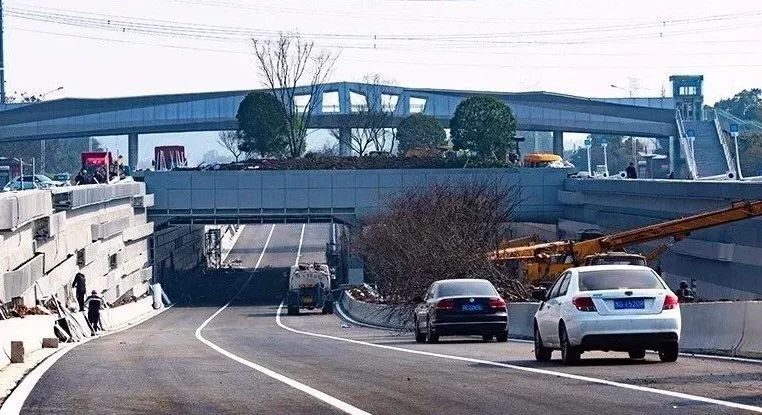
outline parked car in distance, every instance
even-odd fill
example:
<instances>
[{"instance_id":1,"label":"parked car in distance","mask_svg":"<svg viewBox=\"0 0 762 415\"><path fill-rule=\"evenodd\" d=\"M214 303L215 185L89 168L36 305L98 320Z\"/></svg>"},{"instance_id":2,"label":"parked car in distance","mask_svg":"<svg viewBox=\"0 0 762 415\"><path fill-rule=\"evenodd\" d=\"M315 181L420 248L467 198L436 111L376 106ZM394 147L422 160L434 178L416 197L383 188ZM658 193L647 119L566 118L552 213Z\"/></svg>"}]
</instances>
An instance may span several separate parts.
<instances>
[{"instance_id":1,"label":"parked car in distance","mask_svg":"<svg viewBox=\"0 0 762 415\"><path fill-rule=\"evenodd\" d=\"M562 274L547 293L541 292L532 293L536 298L543 297L534 319L534 350L537 361L550 361L553 350L560 350L564 364L572 364L578 361L583 352L596 350L628 352L631 359L644 359L646 350L657 351L662 362L672 362L678 359L681 320L678 299L656 272L646 266L622 265L598 265L570 268Z\"/></svg>"},{"instance_id":2,"label":"parked car in distance","mask_svg":"<svg viewBox=\"0 0 762 415\"><path fill-rule=\"evenodd\" d=\"M54 175L52 179L55 181L61 182L62 185L69 185L71 184L71 180L72 178L70 173L59 173Z\"/></svg>"},{"instance_id":3,"label":"parked car in distance","mask_svg":"<svg viewBox=\"0 0 762 415\"><path fill-rule=\"evenodd\" d=\"M12 181L5 185L2 191L12 191L36 189L45 189L62 186L62 182L53 180L46 176L41 174L35 175L27 175L23 176L23 181L20 176L15 177Z\"/></svg>"},{"instance_id":4,"label":"parked car in distance","mask_svg":"<svg viewBox=\"0 0 762 415\"><path fill-rule=\"evenodd\" d=\"M414 312L415 336L417 342L436 343L441 336L462 335L481 335L484 341L490 341L494 337L499 342L506 342L508 333L508 319L506 302L502 299L493 285L489 281L481 279L451 279L435 281L431 284L424 297L414 299L418 303Z\"/></svg>"}]
</instances>

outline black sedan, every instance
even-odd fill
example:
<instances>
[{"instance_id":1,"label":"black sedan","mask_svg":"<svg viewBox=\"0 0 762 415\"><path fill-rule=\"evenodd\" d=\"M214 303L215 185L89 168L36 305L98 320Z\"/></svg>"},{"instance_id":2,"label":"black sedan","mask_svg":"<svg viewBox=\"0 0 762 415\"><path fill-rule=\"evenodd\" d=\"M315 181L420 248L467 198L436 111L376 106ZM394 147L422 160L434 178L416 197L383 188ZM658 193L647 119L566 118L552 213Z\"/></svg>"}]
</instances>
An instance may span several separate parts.
<instances>
[{"instance_id":1,"label":"black sedan","mask_svg":"<svg viewBox=\"0 0 762 415\"><path fill-rule=\"evenodd\" d=\"M438 341L440 336L463 335L481 335L484 341L490 341L494 337L499 342L507 342L508 326L508 320L506 303L500 296L495 288L489 281L480 279L451 279L435 281L428 290L424 298L415 298L420 303L416 306L414 317L416 341L433 343Z\"/></svg>"}]
</instances>

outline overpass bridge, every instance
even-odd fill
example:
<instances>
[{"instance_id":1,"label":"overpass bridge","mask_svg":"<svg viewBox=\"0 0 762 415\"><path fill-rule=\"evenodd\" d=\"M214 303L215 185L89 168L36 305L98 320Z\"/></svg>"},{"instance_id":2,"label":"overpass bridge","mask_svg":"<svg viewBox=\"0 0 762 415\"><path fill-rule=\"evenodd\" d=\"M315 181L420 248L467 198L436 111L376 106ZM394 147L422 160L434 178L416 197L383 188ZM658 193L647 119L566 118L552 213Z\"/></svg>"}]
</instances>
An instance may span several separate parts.
<instances>
[{"instance_id":1,"label":"overpass bridge","mask_svg":"<svg viewBox=\"0 0 762 415\"><path fill-rule=\"evenodd\" d=\"M520 202L514 214L515 221L545 224L557 230L559 237L575 238L580 230L596 228L606 232L627 229L721 207L740 199L762 200L762 182L682 180L604 180L567 178L568 169L410 169L388 170L242 171L191 171L145 172L146 190L154 195L153 205L147 211L149 220L158 224L191 225L236 223L337 222L353 224L364 215L380 209L389 196L439 181L470 183L476 180L488 180L504 186L517 185L520 189ZM762 296L762 264L762 217L701 230L675 244L662 257L660 265L670 283L696 278L705 297L754 299Z\"/></svg>"},{"instance_id":2,"label":"overpass bridge","mask_svg":"<svg viewBox=\"0 0 762 415\"><path fill-rule=\"evenodd\" d=\"M392 113L388 127L395 127L400 120L414 113L422 113L435 117L446 128L458 104L465 98L475 95L492 95L505 102L511 107L517 119L517 129L525 131L548 131L554 133L554 150L559 154L563 149L562 132L613 134L646 137L668 137L677 135L674 104L671 98L589 98L545 92L529 92L519 93L411 88L351 82L324 83L317 88L317 95L313 100L314 112L308 128L349 130L363 127L360 113L366 108L381 108ZM237 128L235 116L240 103L249 90L90 99L67 98L0 110L0 141L38 140L113 135L129 135L129 163L136 163L139 134L228 130ZM297 106L301 97L309 97L312 88L301 87L297 89Z\"/></svg>"}]
</instances>

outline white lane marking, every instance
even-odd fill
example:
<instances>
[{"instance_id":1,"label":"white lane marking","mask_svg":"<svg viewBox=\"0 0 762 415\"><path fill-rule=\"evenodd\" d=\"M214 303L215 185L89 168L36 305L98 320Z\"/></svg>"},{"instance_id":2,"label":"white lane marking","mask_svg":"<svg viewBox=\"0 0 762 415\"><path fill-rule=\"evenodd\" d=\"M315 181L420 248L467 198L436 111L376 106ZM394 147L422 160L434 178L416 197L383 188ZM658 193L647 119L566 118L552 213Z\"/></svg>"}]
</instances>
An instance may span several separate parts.
<instances>
[{"instance_id":1,"label":"white lane marking","mask_svg":"<svg viewBox=\"0 0 762 415\"><path fill-rule=\"evenodd\" d=\"M762 407L754 406L689 394L641 386L561 372L549 370L515 365L479 359L429 352L373 343L352 339L299 330L289 327L282 323L281 318L283 303L281 303L276 313L276 324L285 330L295 333L314 337L346 342L361 345L395 351L432 357L506 368L520 371L557 377L610 386L631 390L650 393L692 401L700 402L755 412L762 413Z\"/></svg>"},{"instance_id":2,"label":"white lane marking","mask_svg":"<svg viewBox=\"0 0 762 415\"><path fill-rule=\"evenodd\" d=\"M301 230L300 238L296 257L295 264L293 265L298 266L301 255L301 252L303 241L305 230L306 224L303 224Z\"/></svg>"},{"instance_id":3,"label":"white lane marking","mask_svg":"<svg viewBox=\"0 0 762 415\"><path fill-rule=\"evenodd\" d=\"M236 234L232 237L231 241L230 248L222 252L220 262L221 264L224 263L227 258L237 242L244 229L246 225L240 225Z\"/></svg>"},{"instance_id":4,"label":"white lane marking","mask_svg":"<svg viewBox=\"0 0 762 415\"><path fill-rule=\"evenodd\" d=\"M195 337L200 341L217 352L237 362L253 369L265 375L314 397L332 406L341 411L351 415L372 415L332 396L304 384L298 381L285 376L267 368L247 360L228 351L203 337L201 333L204 328L218 315L223 311L238 297L249 284L254 276L253 271L248 278L238 291L231 297L229 301L201 324L195 331ZM266 241L257 261L254 267L254 270L258 269L271 239L275 225L272 225Z\"/></svg>"},{"instance_id":5,"label":"white lane marking","mask_svg":"<svg viewBox=\"0 0 762 415\"><path fill-rule=\"evenodd\" d=\"M77 343L73 343L66 346L48 357L24 377L0 407L0 415L19 415L24 403L36 385L49 368L68 352L77 347L90 341L118 333L137 326L173 307L173 304L150 314L139 320L123 328L102 334L96 337L88 337Z\"/></svg>"}]
</instances>

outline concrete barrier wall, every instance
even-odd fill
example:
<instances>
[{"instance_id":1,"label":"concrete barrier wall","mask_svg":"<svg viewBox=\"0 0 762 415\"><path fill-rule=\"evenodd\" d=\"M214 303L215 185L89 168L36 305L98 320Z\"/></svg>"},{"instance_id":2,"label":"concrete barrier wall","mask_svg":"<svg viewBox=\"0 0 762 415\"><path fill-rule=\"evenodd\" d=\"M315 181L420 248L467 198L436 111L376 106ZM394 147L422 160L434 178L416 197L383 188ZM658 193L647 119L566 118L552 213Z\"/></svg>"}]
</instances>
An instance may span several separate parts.
<instances>
[{"instance_id":1,"label":"concrete barrier wall","mask_svg":"<svg viewBox=\"0 0 762 415\"><path fill-rule=\"evenodd\" d=\"M0 348L3 350L0 353L0 369L9 364L10 348L11 341L23 341L26 354L41 349L42 345L42 338L47 337L54 337L53 326L56 320L56 317L44 315L35 315L22 318L15 318L7 320L0 320Z\"/></svg>"},{"instance_id":2,"label":"concrete barrier wall","mask_svg":"<svg viewBox=\"0 0 762 415\"><path fill-rule=\"evenodd\" d=\"M55 337L54 327L57 317L48 315L33 315L22 318L14 318L0 321L0 369L9 364L10 346L10 341L24 341L25 355L42 348L42 339L48 337ZM103 327L106 331L118 330L127 326L148 316L153 312L153 300L151 296L140 299L136 302L117 307L104 310L101 315ZM85 330L86 337L90 336L86 319L83 313L73 313L74 318Z\"/></svg>"},{"instance_id":3,"label":"concrete barrier wall","mask_svg":"<svg viewBox=\"0 0 762 415\"><path fill-rule=\"evenodd\" d=\"M756 358L762 358L762 302L732 302L681 304L682 323L681 350L685 352ZM354 299L345 291L340 298L341 309L351 318L361 323L393 329L412 330L412 324L408 321L402 322L401 316L389 312L389 307L383 304L365 303ZM509 334L510 338L533 339L533 317L540 303L508 303L509 321Z\"/></svg>"}]
</instances>

